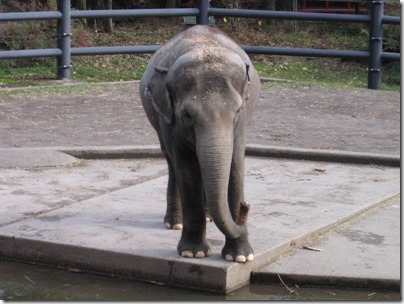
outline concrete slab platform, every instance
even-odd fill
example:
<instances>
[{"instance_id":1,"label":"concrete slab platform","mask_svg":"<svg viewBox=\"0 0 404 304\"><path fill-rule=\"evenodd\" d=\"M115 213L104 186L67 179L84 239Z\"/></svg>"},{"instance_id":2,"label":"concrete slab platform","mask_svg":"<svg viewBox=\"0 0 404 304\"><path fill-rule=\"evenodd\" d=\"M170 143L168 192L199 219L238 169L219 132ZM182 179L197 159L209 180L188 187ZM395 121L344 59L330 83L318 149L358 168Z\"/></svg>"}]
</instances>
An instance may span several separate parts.
<instances>
[{"instance_id":1,"label":"concrete slab platform","mask_svg":"<svg viewBox=\"0 0 404 304\"><path fill-rule=\"evenodd\" d=\"M0 170L1 179L8 185L1 189L8 203L0 205L1 214L8 214L0 221L0 256L76 269L121 275L167 284L226 293L248 283L251 271L266 264L318 234L326 231L369 208L373 208L400 192L400 172L399 168L260 158L249 156L246 160L246 198L252 205L249 221L250 240L257 256L253 262L245 264L228 263L219 256L225 239L213 224L208 225L207 237L212 249L212 256L205 259L189 259L180 257L175 250L181 231L166 230L163 225L167 176L160 174L166 168L164 163L156 164L153 170L141 170L137 182L126 184L122 180L120 170L127 173L128 164L136 164L136 160L83 161L79 166L68 167L69 171L47 168L36 171L28 170ZM53 193L53 201L49 210L49 192L55 188L39 182L27 192L23 201L15 198L31 181L45 179L51 184L57 180L61 188ZM100 166L107 172L117 172L103 177L110 182L103 185L99 174ZM68 203L63 203L62 193L72 198ZM15 212L20 214L11 221L7 219ZM70 185L77 180L81 181L80 187ZM75 197L80 193L88 193L84 196ZM19 174L17 183L15 174Z\"/></svg>"},{"instance_id":2,"label":"concrete slab platform","mask_svg":"<svg viewBox=\"0 0 404 304\"><path fill-rule=\"evenodd\" d=\"M29 169L6 169L0 170L0 227L32 217L95 197L140 183L167 174L165 159L135 159L130 161L116 160L112 163L106 160L95 160L91 161L79 160L72 165L64 166L29 167ZM35 159L31 159L31 163L35 163ZM50 159L46 164L50 164Z\"/></svg>"},{"instance_id":3,"label":"concrete slab platform","mask_svg":"<svg viewBox=\"0 0 404 304\"><path fill-rule=\"evenodd\" d=\"M19 168L23 169L34 168L46 167L63 166L72 165L80 161L80 160L72 156L55 150L56 149L39 148L35 149L29 148L8 148L4 149L0 149L0 169L4 169Z\"/></svg>"},{"instance_id":4,"label":"concrete slab platform","mask_svg":"<svg viewBox=\"0 0 404 304\"><path fill-rule=\"evenodd\" d=\"M385 288L399 290L401 285L400 274L400 213L400 203L398 199L365 216L361 216L348 225L344 225L327 234L322 240L305 244L306 248L300 248L288 254L277 261L253 271L252 277L254 282L280 282L279 275L288 286L301 285L325 285L366 288ZM312 250L307 250L307 248L317 249L320 251Z\"/></svg>"}]
</instances>

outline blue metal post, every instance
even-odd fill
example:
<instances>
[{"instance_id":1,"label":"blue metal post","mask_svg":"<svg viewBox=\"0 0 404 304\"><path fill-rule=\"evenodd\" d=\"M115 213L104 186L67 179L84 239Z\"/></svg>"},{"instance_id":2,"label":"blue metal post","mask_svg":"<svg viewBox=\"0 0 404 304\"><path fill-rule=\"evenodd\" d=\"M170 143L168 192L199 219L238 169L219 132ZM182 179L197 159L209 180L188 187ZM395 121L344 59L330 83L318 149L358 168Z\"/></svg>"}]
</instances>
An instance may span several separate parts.
<instances>
[{"instance_id":1,"label":"blue metal post","mask_svg":"<svg viewBox=\"0 0 404 304\"><path fill-rule=\"evenodd\" d=\"M209 0L198 0L197 5L199 10L199 14L197 17L197 24L204 25L209 25Z\"/></svg>"},{"instance_id":2,"label":"blue metal post","mask_svg":"<svg viewBox=\"0 0 404 304\"><path fill-rule=\"evenodd\" d=\"M71 14L70 10L71 2L70 0L57 0L57 9L62 15L61 19L58 19L57 24L57 47L61 50L62 54L57 59L57 75L58 79L70 79L71 56L70 51L71 44L70 41L70 35L71 28L70 26Z\"/></svg>"},{"instance_id":3,"label":"blue metal post","mask_svg":"<svg viewBox=\"0 0 404 304\"><path fill-rule=\"evenodd\" d=\"M368 88L377 90L380 86L381 82L382 70L382 62L383 40L383 23L384 5L383 0L371 0L370 15L371 18L369 34L369 49L370 55L368 73Z\"/></svg>"}]
</instances>

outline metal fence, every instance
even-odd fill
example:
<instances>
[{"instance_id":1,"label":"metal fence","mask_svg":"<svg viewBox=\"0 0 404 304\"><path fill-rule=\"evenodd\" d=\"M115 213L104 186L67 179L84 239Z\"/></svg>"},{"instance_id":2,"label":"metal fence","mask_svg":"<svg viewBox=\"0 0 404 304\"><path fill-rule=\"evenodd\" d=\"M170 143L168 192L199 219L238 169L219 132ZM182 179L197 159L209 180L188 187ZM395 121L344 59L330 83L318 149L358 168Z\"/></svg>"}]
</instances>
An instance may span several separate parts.
<instances>
[{"instance_id":1,"label":"metal fence","mask_svg":"<svg viewBox=\"0 0 404 304\"><path fill-rule=\"evenodd\" d=\"M46 57L57 57L57 79L70 79L71 63L71 56L90 55L121 54L152 53L158 50L161 45L121 46L97 47L71 47L70 32L70 23L72 18L101 18L183 16L195 16L197 24L208 25L210 16L298 20L315 21L330 21L352 23L364 23L369 25L369 47L367 51L326 49L293 48L262 46L242 46L247 53L252 54L282 55L293 56L318 57L353 58L361 58L368 59L368 89L380 89L383 59L400 60L400 53L383 52L383 24L391 24L400 25L400 16L384 16L384 0L368 0L370 9L369 15L364 15L294 12L286 11L254 10L211 8L208 0L197 0L197 8L167 9L139 9L117 10L89 10L83 11L71 10L71 0L57 0L57 11L0 13L0 21L48 20L50 19L57 20L57 48L21 50L14 50L0 51L0 59L8 59Z\"/></svg>"}]
</instances>

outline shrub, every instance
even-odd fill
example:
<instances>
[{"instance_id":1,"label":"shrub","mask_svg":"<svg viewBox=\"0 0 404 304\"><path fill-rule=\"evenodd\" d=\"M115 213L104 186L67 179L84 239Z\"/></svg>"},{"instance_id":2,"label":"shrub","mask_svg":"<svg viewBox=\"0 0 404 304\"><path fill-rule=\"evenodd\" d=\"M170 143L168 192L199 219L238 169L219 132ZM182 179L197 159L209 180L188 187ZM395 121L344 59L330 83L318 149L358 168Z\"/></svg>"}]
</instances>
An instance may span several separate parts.
<instances>
[{"instance_id":1,"label":"shrub","mask_svg":"<svg viewBox=\"0 0 404 304\"><path fill-rule=\"evenodd\" d=\"M52 48L56 47L56 41L55 37L56 31L56 20L39 20L35 21L0 22L0 50L18 50L33 49ZM30 1L9 1L5 7L6 10L10 11L21 11L26 12L31 11L52 10L56 10L56 1L47 1L47 4L37 1L32 0ZM27 66L38 61L35 59L20 59L6 62L0 61L1 66Z\"/></svg>"},{"instance_id":2,"label":"shrub","mask_svg":"<svg viewBox=\"0 0 404 304\"><path fill-rule=\"evenodd\" d=\"M383 49L384 51L393 52L400 52L400 26L398 25L385 25L384 28L384 32Z\"/></svg>"}]
</instances>

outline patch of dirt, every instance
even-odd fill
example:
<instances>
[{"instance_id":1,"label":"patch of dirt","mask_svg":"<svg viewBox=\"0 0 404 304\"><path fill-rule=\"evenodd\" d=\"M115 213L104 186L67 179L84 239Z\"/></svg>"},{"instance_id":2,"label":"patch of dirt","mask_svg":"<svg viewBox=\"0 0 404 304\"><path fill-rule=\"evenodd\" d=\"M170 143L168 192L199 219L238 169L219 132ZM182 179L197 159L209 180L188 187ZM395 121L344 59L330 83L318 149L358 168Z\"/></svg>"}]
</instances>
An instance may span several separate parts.
<instances>
[{"instance_id":1,"label":"patch of dirt","mask_svg":"<svg viewBox=\"0 0 404 304\"><path fill-rule=\"evenodd\" d=\"M274 83L263 86L260 100L252 119L248 124L247 143L253 144L320 149L331 149L361 152L382 153L400 155L400 96L399 92L369 90L365 89L345 89ZM41 147L64 146L92 146L158 144L158 138L147 119L141 104L138 89L138 82L127 82L92 85L88 84L72 86L70 90L29 89L22 91L0 91L0 147Z\"/></svg>"}]
</instances>

